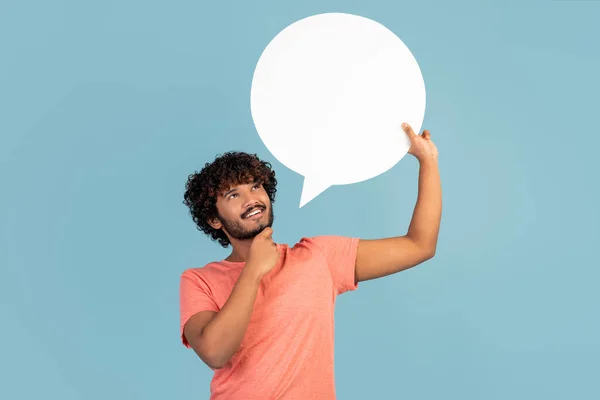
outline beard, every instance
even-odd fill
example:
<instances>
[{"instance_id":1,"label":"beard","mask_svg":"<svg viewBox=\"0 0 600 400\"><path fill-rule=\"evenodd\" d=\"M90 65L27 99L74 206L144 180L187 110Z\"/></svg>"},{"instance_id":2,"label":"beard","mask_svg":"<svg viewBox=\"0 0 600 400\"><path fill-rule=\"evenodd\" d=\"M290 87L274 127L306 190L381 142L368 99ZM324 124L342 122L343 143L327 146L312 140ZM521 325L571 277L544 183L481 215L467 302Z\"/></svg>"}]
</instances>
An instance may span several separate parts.
<instances>
[{"instance_id":1,"label":"beard","mask_svg":"<svg viewBox=\"0 0 600 400\"><path fill-rule=\"evenodd\" d=\"M230 220L223 218L219 215L216 216L222 224L224 229L233 239L240 240L248 240L252 239L265 229L267 227L272 227L274 220L273 206L269 207L268 216L266 220L256 224L254 227L248 228L241 222Z\"/></svg>"}]
</instances>

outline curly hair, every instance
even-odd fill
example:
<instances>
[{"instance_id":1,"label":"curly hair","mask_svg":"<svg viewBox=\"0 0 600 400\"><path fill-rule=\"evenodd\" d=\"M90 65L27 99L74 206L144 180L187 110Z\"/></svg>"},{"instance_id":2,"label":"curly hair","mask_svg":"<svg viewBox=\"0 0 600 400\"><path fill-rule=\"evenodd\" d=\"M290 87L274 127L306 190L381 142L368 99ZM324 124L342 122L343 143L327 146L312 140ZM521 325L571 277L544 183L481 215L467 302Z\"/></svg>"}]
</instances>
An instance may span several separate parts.
<instances>
[{"instance_id":1,"label":"curly hair","mask_svg":"<svg viewBox=\"0 0 600 400\"><path fill-rule=\"evenodd\" d=\"M183 204L187 206L198 230L202 231L214 241L218 241L221 246L225 248L229 246L230 242L228 238L221 229L215 229L208 223L209 219L218 217L218 212L216 206L217 197L233 187L238 185L261 181L271 203L275 202L277 181L275 177L275 171L271 169L271 164L260 160L256 154L230 151L218 156L212 163L206 163L202 170L189 175L186 185Z\"/></svg>"}]
</instances>

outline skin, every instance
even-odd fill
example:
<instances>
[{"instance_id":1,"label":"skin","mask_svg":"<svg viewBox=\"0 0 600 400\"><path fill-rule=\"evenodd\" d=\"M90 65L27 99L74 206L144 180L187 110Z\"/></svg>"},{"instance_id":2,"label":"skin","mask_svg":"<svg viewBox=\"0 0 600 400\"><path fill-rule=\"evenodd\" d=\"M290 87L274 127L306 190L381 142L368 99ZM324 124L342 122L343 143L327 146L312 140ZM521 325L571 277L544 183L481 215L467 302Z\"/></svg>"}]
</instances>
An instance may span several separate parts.
<instances>
[{"instance_id":1,"label":"skin","mask_svg":"<svg viewBox=\"0 0 600 400\"><path fill-rule=\"evenodd\" d=\"M251 243L255 236L259 234L264 228L272 226L274 219L273 209L269 198L261 183L251 183L237 186L226 192L217 199L217 205L218 217L208 222L215 229L222 229L230 240L233 249L231 255L225 260L235 262L247 260ZM260 209L263 211L260 216L249 218L244 218L247 214L256 209Z\"/></svg>"},{"instance_id":2,"label":"skin","mask_svg":"<svg viewBox=\"0 0 600 400\"><path fill-rule=\"evenodd\" d=\"M232 253L226 260L246 262L228 300L219 312L204 311L193 316L185 326L184 333L191 347L208 366L215 369L224 367L239 348L246 332L261 280L275 266L280 258L272 238L273 210L267 194L259 182L237 186L217 199L218 218L208 221L213 228L223 230L232 244ZM360 282L394 274L420 264L435 256L442 212L442 196L440 176L438 166L438 151L427 129L418 136L408 124L402 124L403 129L412 144L408 152L419 161L418 197L410 224L406 235L372 240L359 239L355 269L355 281ZM262 214L256 218L246 219L247 212L256 208L263 209Z\"/></svg>"},{"instance_id":3,"label":"skin","mask_svg":"<svg viewBox=\"0 0 600 400\"><path fill-rule=\"evenodd\" d=\"M440 176L438 166L438 151L428 130L424 130L421 135L415 134L411 126L403 124L403 128L412 143L408 153L412 155L419 161L419 172L418 195L416 204L407 234L402 236L372 240L359 240L355 272L355 277L357 282L374 279L393 274L415 266L434 257L437 245L442 211L442 194Z\"/></svg>"}]
</instances>

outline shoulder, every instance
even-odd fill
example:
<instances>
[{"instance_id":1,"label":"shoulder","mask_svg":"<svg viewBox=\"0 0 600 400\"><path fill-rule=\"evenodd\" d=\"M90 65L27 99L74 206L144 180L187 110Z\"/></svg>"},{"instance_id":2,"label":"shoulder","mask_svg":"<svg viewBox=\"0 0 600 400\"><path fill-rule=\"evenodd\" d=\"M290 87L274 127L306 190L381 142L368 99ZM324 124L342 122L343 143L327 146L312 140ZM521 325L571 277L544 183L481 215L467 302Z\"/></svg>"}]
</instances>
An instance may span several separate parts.
<instances>
[{"instance_id":1,"label":"shoulder","mask_svg":"<svg viewBox=\"0 0 600 400\"><path fill-rule=\"evenodd\" d=\"M211 267L212 263L209 263L202 267L193 267L185 269L181 274L181 278L195 278L203 276L211 273Z\"/></svg>"},{"instance_id":2,"label":"shoulder","mask_svg":"<svg viewBox=\"0 0 600 400\"><path fill-rule=\"evenodd\" d=\"M359 242L359 238L337 235L319 235L317 236L303 237L293 246L292 251L309 251L314 254L315 253L327 256L335 255L339 253L355 253Z\"/></svg>"},{"instance_id":3,"label":"shoulder","mask_svg":"<svg viewBox=\"0 0 600 400\"><path fill-rule=\"evenodd\" d=\"M358 238L346 236L336 235L320 235L316 236L306 237L301 238L295 246L305 246L317 248L321 250L324 250L330 247L348 246L352 246L357 244L359 240Z\"/></svg>"},{"instance_id":4,"label":"shoulder","mask_svg":"<svg viewBox=\"0 0 600 400\"><path fill-rule=\"evenodd\" d=\"M308 249L315 250L319 250L322 240L319 236L315 236L311 237L303 237L298 240L293 246L289 246L285 245L289 250L294 251L300 251Z\"/></svg>"},{"instance_id":5,"label":"shoulder","mask_svg":"<svg viewBox=\"0 0 600 400\"><path fill-rule=\"evenodd\" d=\"M186 269L181 273L180 278L182 280L210 280L216 278L220 276L228 275L232 270L231 268L228 268L220 262L211 262L201 267L194 267Z\"/></svg>"},{"instance_id":6,"label":"shoulder","mask_svg":"<svg viewBox=\"0 0 600 400\"><path fill-rule=\"evenodd\" d=\"M302 237L293 247L293 248L297 247L308 246L320 246L336 237L337 236L323 235L317 235L319 236L314 236Z\"/></svg>"}]
</instances>

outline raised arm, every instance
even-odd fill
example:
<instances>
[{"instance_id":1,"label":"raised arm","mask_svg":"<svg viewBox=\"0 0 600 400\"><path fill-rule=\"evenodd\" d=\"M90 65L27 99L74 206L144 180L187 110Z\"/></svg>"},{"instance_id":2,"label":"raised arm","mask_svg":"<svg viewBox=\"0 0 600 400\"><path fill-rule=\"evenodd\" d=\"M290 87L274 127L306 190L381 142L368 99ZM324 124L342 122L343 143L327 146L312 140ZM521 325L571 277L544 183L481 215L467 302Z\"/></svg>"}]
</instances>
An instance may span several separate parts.
<instances>
[{"instance_id":1,"label":"raised arm","mask_svg":"<svg viewBox=\"0 0 600 400\"><path fill-rule=\"evenodd\" d=\"M430 133L426 130L420 135L415 134L410 126L403 124L403 128L411 141L410 154L416 157L419 162L419 169L418 196L412 219L406 235L380 239L359 241L355 269L355 277L357 282L383 277L415 266L433 257L436 251L442 211L442 196L440 176L438 166L438 151L431 139Z\"/></svg>"}]
</instances>

